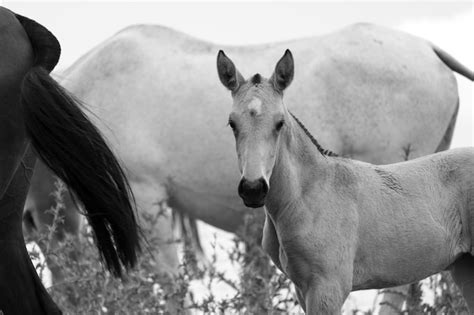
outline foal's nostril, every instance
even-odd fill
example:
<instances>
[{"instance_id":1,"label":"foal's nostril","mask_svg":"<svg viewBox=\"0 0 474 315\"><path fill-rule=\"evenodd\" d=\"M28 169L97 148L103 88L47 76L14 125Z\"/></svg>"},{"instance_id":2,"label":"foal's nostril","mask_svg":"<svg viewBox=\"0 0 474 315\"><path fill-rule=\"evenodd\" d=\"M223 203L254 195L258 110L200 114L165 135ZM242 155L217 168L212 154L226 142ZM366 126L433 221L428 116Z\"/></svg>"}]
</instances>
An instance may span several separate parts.
<instances>
[{"instance_id":1,"label":"foal's nostril","mask_svg":"<svg viewBox=\"0 0 474 315\"><path fill-rule=\"evenodd\" d=\"M252 181L248 181L244 179L240 182L239 189L239 193L249 195L260 193L262 186L260 180Z\"/></svg>"},{"instance_id":2,"label":"foal's nostril","mask_svg":"<svg viewBox=\"0 0 474 315\"><path fill-rule=\"evenodd\" d=\"M262 178L260 178L259 181L261 181L262 187L262 192L265 196L268 192L269 188L266 181Z\"/></svg>"}]
</instances>

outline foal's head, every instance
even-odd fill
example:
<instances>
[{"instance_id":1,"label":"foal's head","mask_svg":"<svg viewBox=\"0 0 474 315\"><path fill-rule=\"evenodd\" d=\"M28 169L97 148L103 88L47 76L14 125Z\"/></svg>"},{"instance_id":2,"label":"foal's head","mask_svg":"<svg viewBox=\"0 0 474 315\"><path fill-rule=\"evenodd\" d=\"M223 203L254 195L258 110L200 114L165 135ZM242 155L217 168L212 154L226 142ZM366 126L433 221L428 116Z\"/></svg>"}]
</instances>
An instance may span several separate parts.
<instances>
[{"instance_id":1,"label":"foal's head","mask_svg":"<svg viewBox=\"0 0 474 315\"><path fill-rule=\"evenodd\" d=\"M232 93L233 102L232 111L229 117L229 125L233 130L236 142L239 166L242 176L239 184L238 191L246 206L256 208L264 205L266 195L269 189L269 181L274 165L280 137L280 132L285 126L285 118L289 117L283 102L283 92L291 83L294 73L294 64L291 52L287 50L276 66L273 74L270 79L266 79L256 74L246 81L242 76L228 57L220 50L217 60L217 66L219 77L223 85L229 89Z\"/></svg>"}]
</instances>

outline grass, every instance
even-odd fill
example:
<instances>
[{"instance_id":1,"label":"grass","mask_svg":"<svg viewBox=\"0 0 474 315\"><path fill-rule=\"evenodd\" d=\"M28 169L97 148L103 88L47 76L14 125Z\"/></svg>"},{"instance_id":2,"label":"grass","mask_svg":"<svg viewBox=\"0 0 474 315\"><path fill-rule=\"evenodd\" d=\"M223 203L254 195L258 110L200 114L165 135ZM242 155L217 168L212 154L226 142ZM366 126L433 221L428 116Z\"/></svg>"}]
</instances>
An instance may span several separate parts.
<instances>
[{"instance_id":1,"label":"grass","mask_svg":"<svg viewBox=\"0 0 474 315\"><path fill-rule=\"evenodd\" d=\"M61 266L64 280L53 284L48 290L52 297L65 314L171 314L167 309L168 302L172 301L178 305L176 313L219 314L297 314L301 313L290 282L282 273L277 270L260 248L260 221L250 217L244 229L239 235L247 235L243 238L235 237L232 246L226 250L230 260L240 271L238 279L231 279L224 270L219 270L217 259L218 244L216 238L212 242L212 251L209 263L201 267L191 249L184 245L184 252L178 275L172 278L165 274L159 274L154 271L155 260L147 251L142 256L137 267L122 279L115 279L105 270L99 261L97 250L93 243L91 233L86 229L79 238L69 236L57 246L49 246L53 241L56 222L40 240L43 244L45 257ZM407 309L399 314L467 314L467 308L455 285L447 273L431 277L429 286L435 293L435 305L429 305L422 302L422 289L420 284L413 284L408 296ZM66 189L63 184L57 183L55 195L58 204L51 210L57 221L62 220L57 213L63 206L62 197ZM197 300L190 289L192 281L198 279L203 281L205 290L203 299ZM219 283L224 283L231 287L235 293L227 298L220 298L215 295L215 285ZM150 246L157 246L157 240L153 238L150 228L145 226L144 232ZM372 314L373 311L363 312L355 310L353 314ZM37 267L40 273L47 267L43 264ZM150 222L154 218L145 218L144 222Z\"/></svg>"}]
</instances>

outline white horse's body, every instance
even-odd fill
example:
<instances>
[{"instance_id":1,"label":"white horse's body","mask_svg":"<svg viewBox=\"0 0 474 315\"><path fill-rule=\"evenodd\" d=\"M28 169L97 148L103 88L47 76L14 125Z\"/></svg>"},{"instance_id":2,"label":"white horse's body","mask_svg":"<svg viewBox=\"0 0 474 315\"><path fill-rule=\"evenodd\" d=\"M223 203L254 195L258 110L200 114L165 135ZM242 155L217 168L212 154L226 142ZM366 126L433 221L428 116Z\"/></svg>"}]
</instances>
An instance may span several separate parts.
<instances>
[{"instance_id":1,"label":"white horse's body","mask_svg":"<svg viewBox=\"0 0 474 315\"><path fill-rule=\"evenodd\" d=\"M150 26L138 26L124 30L83 57L64 73L63 83L80 99L92 106L91 110L99 117L100 128L113 144L129 170L132 182L149 190L153 201L169 198L170 204L182 211L228 231L235 231L245 209L234 195L236 170L228 166L235 158L232 153L233 144L228 138L226 127L225 93L218 87L214 73L215 53L220 47L162 27ZM301 62L297 66L299 71L295 86L285 97L294 105L294 113L306 121L311 132L318 134L322 145L342 155L374 163L389 163L404 160L404 149L410 147L412 158L435 152L439 147L446 148L443 138L457 110L458 98L455 79L452 72L437 56L429 43L409 35L380 27L362 24L346 28L339 32L324 36L275 44L245 47L226 47L227 51L238 57L250 69L269 71L271 66L268 60L274 60L283 48L290 47ZM199 112L194 111L196 105L202 106Z\"/></svg>"}]
</instances>

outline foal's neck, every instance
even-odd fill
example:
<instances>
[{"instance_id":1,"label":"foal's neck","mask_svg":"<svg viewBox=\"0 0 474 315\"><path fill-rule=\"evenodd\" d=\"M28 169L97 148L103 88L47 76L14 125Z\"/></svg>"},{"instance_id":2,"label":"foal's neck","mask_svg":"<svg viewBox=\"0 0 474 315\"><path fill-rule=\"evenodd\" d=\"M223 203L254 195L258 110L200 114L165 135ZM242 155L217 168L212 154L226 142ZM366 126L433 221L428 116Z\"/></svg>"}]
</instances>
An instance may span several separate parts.
<instances>
[{"instance_id":1,"label":"foal's neck","mask_svg":"<svg viewBox=\"0 0 474 315\"><path fill-rule=\"evenodd\" d=\"M270 181L270 190L267 198L266 205L267 211L276 219L286 211L290 211L297 206L298 203L303 201L306 192L316 185L322 185L329 174L328 166L330 157L323 155L302 128L289 113L286 118L287 123L280 136L279 144L275 164Z\"/></svg>"}]
</instances>

